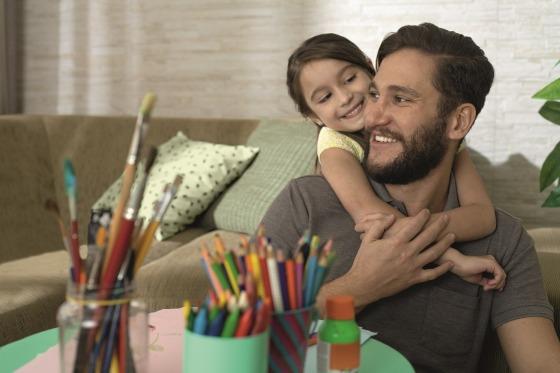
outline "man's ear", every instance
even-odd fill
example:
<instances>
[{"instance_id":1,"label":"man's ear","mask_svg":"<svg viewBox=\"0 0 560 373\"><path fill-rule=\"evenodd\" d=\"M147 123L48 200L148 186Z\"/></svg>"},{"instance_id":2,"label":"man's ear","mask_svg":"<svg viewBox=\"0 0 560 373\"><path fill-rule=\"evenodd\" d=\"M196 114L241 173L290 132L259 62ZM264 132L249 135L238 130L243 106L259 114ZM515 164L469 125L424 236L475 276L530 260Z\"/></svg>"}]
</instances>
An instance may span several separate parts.
<instances>
[{"instance_id":1,"label":"man's ear","mask_svg":"<svg viewBox=\"0 0 560 373\"><path fill-rule=\"evenodd\" d=\"M459 140L464 138L471 129L476 117L476 109L472 104L468 103L460 104L456 109L451 115L447 133L449 139L454 140Z\"/></svg>"}]
</instances>

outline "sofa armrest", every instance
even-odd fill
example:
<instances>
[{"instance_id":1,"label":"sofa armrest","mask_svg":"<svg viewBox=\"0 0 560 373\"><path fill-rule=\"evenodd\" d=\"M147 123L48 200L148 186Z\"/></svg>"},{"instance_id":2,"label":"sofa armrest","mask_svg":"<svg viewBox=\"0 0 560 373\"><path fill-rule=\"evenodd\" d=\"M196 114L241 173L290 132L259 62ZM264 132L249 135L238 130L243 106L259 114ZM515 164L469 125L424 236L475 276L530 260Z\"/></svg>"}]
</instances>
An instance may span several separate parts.
<instances>
[{"instance_id":1,"label":"sofa armrest","mask_svg":"<svg viewBox=\"0 0 560 373\"><path fill-rule=\"evenodd\" d=\"M554 309L554 325L557 335L560 335L560 232L560 228L536 228L528 231L534 241L542 273L544 285L549 301ZM489 330L486 337L479 366L479 372L497 373L498 372L511 372L506 363L505 356L502 351L496 334L493 330Z\"/></svg>"}]
</instances>

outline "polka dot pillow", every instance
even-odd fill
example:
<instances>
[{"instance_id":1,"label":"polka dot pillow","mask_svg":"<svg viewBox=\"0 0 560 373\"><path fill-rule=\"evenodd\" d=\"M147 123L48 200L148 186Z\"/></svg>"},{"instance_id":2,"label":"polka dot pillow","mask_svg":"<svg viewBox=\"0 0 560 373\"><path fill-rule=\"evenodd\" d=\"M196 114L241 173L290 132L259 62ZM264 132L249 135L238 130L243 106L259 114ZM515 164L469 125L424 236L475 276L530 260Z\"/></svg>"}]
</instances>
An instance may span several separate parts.
<instances>
[{"instance_id":1,"label":"polka dot pillow","mask_svg":"<svg viewBox=\"0 0 560 373\"><path fill-rule=\"evenodd\" d=\"M259 151L257 147L223 145L190 140L182 132L178 132L173 138L158 147L158 154L149 175L142 204L138 215L144 218L144 225L151 219L154 206L161 196L165 185L172 182L177 174L183 175L183 181L177 193L165 215L156 234L156 239L163 240L185 229L187 225L193 222L198 215L205 211L210 204L230 183L241 175ZM119 195L122 181L119 177L105 192L94 205L91 209L114 208ZM139 165L137 177L143 173L143 165Z\"/></svg>"}]
</instances>

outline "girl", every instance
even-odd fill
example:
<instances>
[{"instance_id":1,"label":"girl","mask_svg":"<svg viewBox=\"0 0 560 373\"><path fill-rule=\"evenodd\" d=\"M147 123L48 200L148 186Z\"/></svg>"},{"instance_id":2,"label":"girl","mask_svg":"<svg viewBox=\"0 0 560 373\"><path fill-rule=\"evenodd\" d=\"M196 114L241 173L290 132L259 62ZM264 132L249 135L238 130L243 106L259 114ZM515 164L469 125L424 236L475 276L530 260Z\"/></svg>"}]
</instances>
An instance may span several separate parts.
<instances>
[{"instance_id":1,"label":"girl","mask_svg":"<svg viewBox=\"0 0 560 373\"><path fill-rule=\"evenodd\" d=\"M312 120L319 128L317 150L321 171L354 221L358 230L363 230L374 213L396 214L398 218L404 217L398 211L378 198L373 191L361 164L366 159L368 146L361 132L364 128L364 109L370 96L369 92L374 70L371 62L363 52L350 40L335 34L321 34L306 40L289 57L287 72L287 84L290 95L302 115ZM489 197L466 149L461 146L456 157L454 168L461 207L447 212L450 218L447 228L441 235L453 232L458 241L469 241L484 237L495 229L495 213ZM505 284L506 274L492 256L466 256L451 247L438 261L452 261L454 265L452 272L469 282L482 285L485 290L496 289L501 290ZM490 280L482 275L487 271L494 277ZM436 219L438 214L433 214L432 219Z\"/></svg>"}]
</instances>

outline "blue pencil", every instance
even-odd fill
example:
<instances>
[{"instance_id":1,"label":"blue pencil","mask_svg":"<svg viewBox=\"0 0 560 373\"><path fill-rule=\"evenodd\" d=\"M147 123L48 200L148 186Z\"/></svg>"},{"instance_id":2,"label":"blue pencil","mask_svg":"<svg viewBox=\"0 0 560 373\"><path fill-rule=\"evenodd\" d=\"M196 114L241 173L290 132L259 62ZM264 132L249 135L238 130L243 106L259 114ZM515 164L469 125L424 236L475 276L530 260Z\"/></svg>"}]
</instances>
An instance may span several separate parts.
<instances>
[{"instance_id":1,"label":"blue pencil","mask_svg":"<svg viewBox=\"0 0 560 373\"><path fill-rule=\"evenodd\" d=\"M310 255L305 269L304 282L304 306L309 306L311 302L312 295L314 288L314 282L317 263L317 255Z\"/></svg>"},{"instance_id":2,"label":"blue pencil","mask_svg":"<svg viewBox=\"0 0 560 373\"><path fill-rule=\"evenodd\" d=\"M212 336L219 336L221 335L226 316L227 313L226 313L225 309L221 309L219 312L212 321L209 326L207 335Z\"/></svg>"},{"instance_id":3,"label":"blue pencil","mask_svg":"<svg viewBox=\"0 0 560 373\"><path fill-rule=\"evenodd\" d=\"M207 327L208 321L208 311L206 307L205 306L201 306L198 313L195 318L194 322L193 331L194 333L202 335L205 335Z\"/></svg>"}]
</instances>

